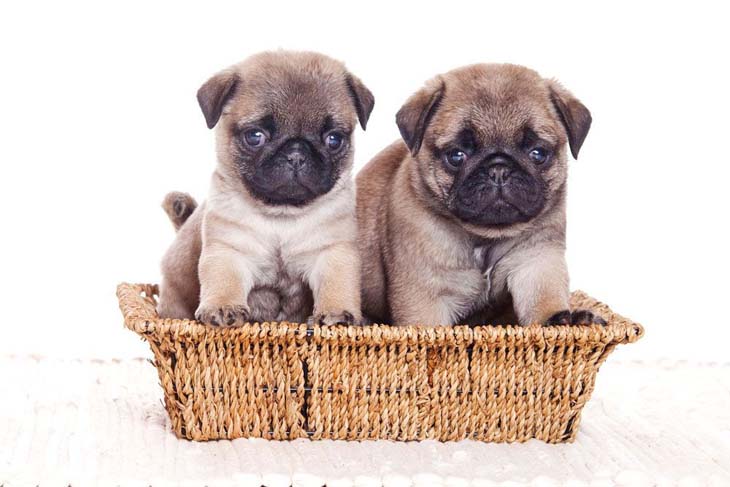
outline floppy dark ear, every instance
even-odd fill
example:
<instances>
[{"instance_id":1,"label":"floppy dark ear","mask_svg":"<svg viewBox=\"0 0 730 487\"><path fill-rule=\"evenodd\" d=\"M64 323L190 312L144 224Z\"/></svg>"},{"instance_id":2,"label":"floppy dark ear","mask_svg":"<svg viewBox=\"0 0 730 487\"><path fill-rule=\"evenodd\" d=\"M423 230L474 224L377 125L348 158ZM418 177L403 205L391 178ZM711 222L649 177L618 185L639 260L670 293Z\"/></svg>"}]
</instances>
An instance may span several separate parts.
<instances>
[{"instance_id":1,"label":"floppy dark ear","mask_svg":"<svg viewBox=\"0 0 730 487\"><path fill-rule=\"evenodd\" d=\"M567 90L555 81L550 84L551 99L560 116L562 122L566 129L568 137L569 144L573 157L577 159L579 151L587 135L591 125L592 119L590 112L584 105Z\"/></svg>"},{"instance_id":2,"label":"floppy dark ear","mask_svg":"<svg viewBox=\"0 0 730 487\"><path fill-rule=\"evenodd\" d=\"M413 155L417 154L421 146L425 131L431 119L436 111L443 96L445 86L441 79L436 83L427 85L409 98L396 115L396 122L403 139Z\"/></svg>"},{"instance_id":3,"label":"floppy dark ear","mask_svg":"<svg viewBox=\"0 0 730 487\"><path fill-rule=\"evenodd\" d=\"M357 114L361 127L365 130L371 113L374 107L374 97L370 90L364 85L360 79L353 75L348 73L346 76L346 82L349 90L355 104Z\"/></svg>"},{"instance_id":4,"label":"floppy dark ear","mask_svg":"<svg viewBox=\"0 0 730 487\"><path fill-rule=\"evenodd\" d=\"M223 71L210 78L197 92L197 99L206 121L208 128L211 129L216 125L221 115L225 102L229 99L233 92L234 88L238 81L238 77L235 72Z\"/></svg>"}]
</instances>

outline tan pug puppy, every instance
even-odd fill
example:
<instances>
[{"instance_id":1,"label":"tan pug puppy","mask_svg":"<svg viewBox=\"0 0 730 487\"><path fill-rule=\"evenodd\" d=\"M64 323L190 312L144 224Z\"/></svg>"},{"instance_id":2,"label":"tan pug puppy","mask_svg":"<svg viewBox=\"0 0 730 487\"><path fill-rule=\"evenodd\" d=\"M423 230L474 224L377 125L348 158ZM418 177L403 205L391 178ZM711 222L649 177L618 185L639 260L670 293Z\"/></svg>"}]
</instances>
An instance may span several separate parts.
<instances>
[{"instance_id":1,"label":"tan pug puppy","mask_svg":"<svg viewBox=\"0 0 730 487\"><path fill-rule=\"evenodd\" d=\"M216 128L217 167L214 173L207 201L197 209L194 200L181 192L168 195L164 205L179 232L162 263L163 276L158 310L161 317L195 319L213 326L236 326L248 321L304 321L308 318L319 323L357 323L361 320L359 278L360 261L356 243L355 193L351 173L353 158L353 134L358 120L365 127L374 104L373 96L360 80L348 72L343 64L320 54L279 51L258 54L212 77L198 90L198 100L209 128Z\"/></svg>"},{"instance_id":2,"label":"tan pug puppy","mask_svg":"<svg viewBox=\"0 0 730 487\"><path fill-rule=\"evenodd\" d=\"M559 324L604 323L588 311L569 310L568 274L565 259L565 203L567 168L567 145L576 158L589 129L592 117L586 107L556 82L544 79L530 69L513 65L486 64L463 67L434 78L408 100L395 117L403 139L382 151L357 176L357 205L363 281L363 312L374 321L410 324L498 323L516 319L522 325L534 323Z\"/></svg>"}]
</instances>

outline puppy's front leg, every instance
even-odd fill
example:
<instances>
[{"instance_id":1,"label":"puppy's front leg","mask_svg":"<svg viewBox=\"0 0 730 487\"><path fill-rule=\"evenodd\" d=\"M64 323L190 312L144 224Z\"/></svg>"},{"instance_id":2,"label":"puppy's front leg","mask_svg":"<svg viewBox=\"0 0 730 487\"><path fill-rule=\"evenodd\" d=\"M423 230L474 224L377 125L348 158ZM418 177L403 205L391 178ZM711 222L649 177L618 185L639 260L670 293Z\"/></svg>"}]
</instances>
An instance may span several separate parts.
<instances>
[{"instance_id":1,"label":"puppy's front leg","mask_svg":"<svg viewBox=\"0 0 730 487\"><path fill-rule=\"evenodd\" d=\"M449 287L447 281L453 277L453 273L438 271L424 264L428 260L415 258L408 261L402 260L403 265L398 273L393 273L388 280L388 296L392 325L454 325L458 319L458 309L454 305L453 292L443 292Z\"/></svg>"},{"instance_id":2,"label":"puppy's front leg","mask_svg":"<svg viewBox=\"0 0 730 487\"><path fill-rule=\"evenodd\" d=\"M360 257L356 245L352 242L343 242L330 247L319 255L309 277L309 283L314 295L314 310L310 322L327 325L340 323L345 324L360 324L362 320L360 288Z\"/></svg>"},{"instance_id":3,"label":"puppy's front leg","mask_svg":"<svg viewBox=\"0 0 730 487\"><path fill-rule=\"evenodd\" d=\"M197 320L213 326L240 326L248 320L250 312L247 302L248 295L253 285L253 281L251 273L244 258L236 251L225 245L215 243L207 245L203 248L199 264L199 274L201 285L201 297L200 304L195 314Z\"/></svg>"},{"instance_id":4,"label":"puppy's front leg","mask_svg":"<svg viewBox=\"0 0 730 487\"><path fill-rule=\"evenodd\" d=\"M513 302L515 312L521 325L540 323L549 325L562 324L606 324L603 319L586 310L569 310L569 278L563 249L552 247L534 247L512 256L508 259L512 266L508 271L507 283Z\"/></svg>"},{"instance_id":5,"label":"puppy's front leg","mask_svg":"<svg viewBox=\"0 0 730 487\"><path fill-rule=\"evenodd\" d=\"M456 313L452 306L444 298L432 296L428 289L421 288L418 284L411 282L406 293L395 292L391 294L392 320L392 325L421 325L432 326L456 324Z\"/></svg>"}]
</instances>

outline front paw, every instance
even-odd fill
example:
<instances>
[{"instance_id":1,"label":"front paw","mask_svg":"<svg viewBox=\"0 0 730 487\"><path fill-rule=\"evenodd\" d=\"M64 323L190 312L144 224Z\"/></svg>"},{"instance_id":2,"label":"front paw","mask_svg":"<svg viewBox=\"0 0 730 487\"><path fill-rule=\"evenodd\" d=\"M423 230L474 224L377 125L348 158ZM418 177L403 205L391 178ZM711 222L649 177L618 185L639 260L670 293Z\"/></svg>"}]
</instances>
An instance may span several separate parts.
<instances>
[{"instance_id":1,"label":"front paw","mask_svg":"<svg viewBox=\"0 0 730 487\"><path fill-rule=\"evenodd\" d=\"M334 312L316 313L308 318L307 324L311 325L315 324L320 325L351 325L360 323L361 319L356 317L353 313L344 310L339 312Z\"/></svg>"},{"instance_id":2,"label":"front paw","mask_svg":"<svg viewBox=\"0 0 730 487\"><path fill-rule=\"evenodd\" d=\"M546 325L589 325L594 324L605 325L608 323L601 317L588 310L582 310L565 310L557 313L547 320Z\"/></svg>"},{"instance_id":3,"label":"front paw","mask_svg":"<svg viewBox=\"0 0 730 487\"><path fill-rule=\"evenodd\" d=\"M248 321L250 313L248 306L244 305L234 305L212 306L201 304L195 314L196 320L208 325L219 327L229 327L240 326Z\"/></svg>"}]
</instances>

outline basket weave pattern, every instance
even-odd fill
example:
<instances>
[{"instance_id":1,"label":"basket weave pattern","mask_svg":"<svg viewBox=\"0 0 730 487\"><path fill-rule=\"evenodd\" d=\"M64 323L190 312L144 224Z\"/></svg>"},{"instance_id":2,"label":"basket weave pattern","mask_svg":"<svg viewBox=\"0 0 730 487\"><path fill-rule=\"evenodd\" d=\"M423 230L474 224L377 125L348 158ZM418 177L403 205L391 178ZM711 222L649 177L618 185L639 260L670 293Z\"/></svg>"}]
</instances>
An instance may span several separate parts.
<instances>
[{"instance_id":1,"label":"basket weave pattern","mask_svg":"<svg viewBox=\"0 0 730 487\"><path fill-rule=\"evenodd\" d=\"M641 326L614 313L607 307L579 291L571 295L571 306L593 310L608 320L608 326L476 326L435 327L374 325L370 326L310 326L286 323L248 324L238 328L214 329L194 321L160 319L156 312L157 285L120 284L117 293L126 326L146 339L153 352L173 431L181 438L205 440L257 437L280 440L308 437L313 439L476 440L500 442L525 441L533 437L550 443L574 440L582 408L593 391L597 370L617 344L634 342L644 334Z\"/></svg>"}]
</instances>

